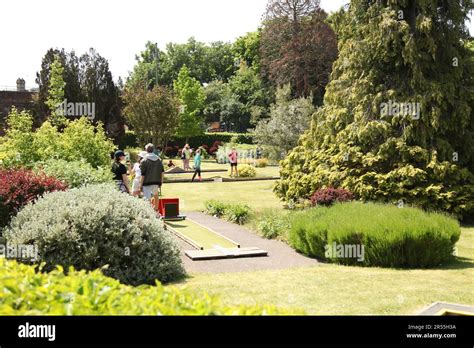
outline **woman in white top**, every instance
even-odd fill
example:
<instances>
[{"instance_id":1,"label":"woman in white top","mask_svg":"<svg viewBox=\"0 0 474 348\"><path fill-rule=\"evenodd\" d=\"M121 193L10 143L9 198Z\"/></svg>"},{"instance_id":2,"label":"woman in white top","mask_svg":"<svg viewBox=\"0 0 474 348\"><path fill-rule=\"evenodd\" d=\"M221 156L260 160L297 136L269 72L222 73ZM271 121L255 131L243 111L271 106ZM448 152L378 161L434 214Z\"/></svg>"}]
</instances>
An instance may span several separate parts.
<instances>
[{"instance_id":1,"label":"woman in white top","mask_svg":"<svg viewBox=\"0 0 474 348\"><path fill-rule=\"evenodd\" d=\"M133 196L140 196L140 186L141 176L140 163L145 157L147 153L143 151L138 154L138 160L134 165L131 174L135 176L134 177L132 185L132 192Z\"/></svg>"}]
</instances>

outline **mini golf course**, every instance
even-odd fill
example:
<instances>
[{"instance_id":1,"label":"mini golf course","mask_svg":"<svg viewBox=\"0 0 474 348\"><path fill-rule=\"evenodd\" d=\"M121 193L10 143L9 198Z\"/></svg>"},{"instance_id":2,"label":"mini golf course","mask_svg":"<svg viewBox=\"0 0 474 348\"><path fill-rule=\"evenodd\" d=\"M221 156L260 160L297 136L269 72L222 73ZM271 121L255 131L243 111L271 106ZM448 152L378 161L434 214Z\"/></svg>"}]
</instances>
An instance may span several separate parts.
<instances>
[{"instance_id":1,"label":"mini golf course","mask_svg":"<svg viewBox=\"0 0 474 348\"><path fill-rule=\"evenodd\" d=\"M248 257L267 256L268 252L256 247L251 247L241 248L238 243L216 232L193 221L187 219L179 221L164 221L165 228L183 240L194 248L194 250L185 250L185 255L194 261L233 258Z\"/></svg>"}]
</instances>

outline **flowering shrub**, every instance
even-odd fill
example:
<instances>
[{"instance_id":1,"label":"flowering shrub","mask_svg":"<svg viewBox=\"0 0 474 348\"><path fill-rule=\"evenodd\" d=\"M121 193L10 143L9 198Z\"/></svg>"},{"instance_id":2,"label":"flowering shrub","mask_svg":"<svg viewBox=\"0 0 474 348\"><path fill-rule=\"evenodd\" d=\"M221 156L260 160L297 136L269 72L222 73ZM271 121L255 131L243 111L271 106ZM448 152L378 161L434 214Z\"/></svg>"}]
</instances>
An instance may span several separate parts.
<instances>
[{"instance_id":1,"label":"flowering shrub","mask_svg":"<svg viewBox=\"0 0 474 348\"><path fill-rule=\"evenodd\" d=\"M311 202L313 206L318 205L329 206L337 202L347 202L353 200L353 196L352 193L344 189L325 188L325 189L318 190L311 196Z\"/></svg>"},{"instance_id":2,"label":"flowering shrub","mask_svg":"<svg viewBox=\"0 0 474 348\"><path fill-rule=\"evenodd\" d=\"M218 150L220 145L221 146L222 145L222 141L214 141L213 145L209 148L208 152L210 155L214 155Z\"/></svg>"},{"instance_id":3,"label":"flowering shrub","mask_svg":"<svg viewBox=\"0 0 474 348\"><path fill-rule=\"evenodd\" d=\"M61 191L66 189L67 185L53 177L50 177L43 174L37 174L28 170L11 170L0 170L0 227L6 226L14 215L24 206L29 202L34 200L47 192L56 191Z\"/></svg>"}]
</instances>

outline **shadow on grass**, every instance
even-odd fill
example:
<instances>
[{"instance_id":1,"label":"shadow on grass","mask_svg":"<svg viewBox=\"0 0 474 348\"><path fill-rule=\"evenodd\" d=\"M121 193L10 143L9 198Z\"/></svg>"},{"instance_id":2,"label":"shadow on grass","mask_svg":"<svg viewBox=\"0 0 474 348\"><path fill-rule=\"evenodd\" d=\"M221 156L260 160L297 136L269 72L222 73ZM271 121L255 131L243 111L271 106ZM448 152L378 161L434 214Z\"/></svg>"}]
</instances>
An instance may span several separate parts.
<instances>
[{"instance_id":1,"label":"shadow on grass","mask_svg":"<svg viewBox=\"0 0 474 348\"><path fill-rule=\"evenodd\" d=\"M467 269L474 268L474 260L469 258L463 257L456 257L456 259L450 263L434 268L433 269L447 270L460 269Z\"/></svg>"}]
</instances>

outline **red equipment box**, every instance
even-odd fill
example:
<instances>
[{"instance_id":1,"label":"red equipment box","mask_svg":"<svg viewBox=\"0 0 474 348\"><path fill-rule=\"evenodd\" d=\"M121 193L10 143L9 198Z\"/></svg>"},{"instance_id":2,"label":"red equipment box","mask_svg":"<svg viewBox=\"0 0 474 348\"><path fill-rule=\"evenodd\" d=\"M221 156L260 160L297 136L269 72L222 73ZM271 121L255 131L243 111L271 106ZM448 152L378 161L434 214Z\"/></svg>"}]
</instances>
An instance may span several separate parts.
<instances>
[{"instance_id":1,"label":"red equipment box","mask_svg":"<svg viewBox=\"0 0 474 348\"><path fill-rule=\"evenodd\" d=\"M158 199L158 205L157 210L161 217L168 219L169 218L173 219L175 218L179 218L179 199L177 198L162 198Z\"/></svg>"}]
</instances>

